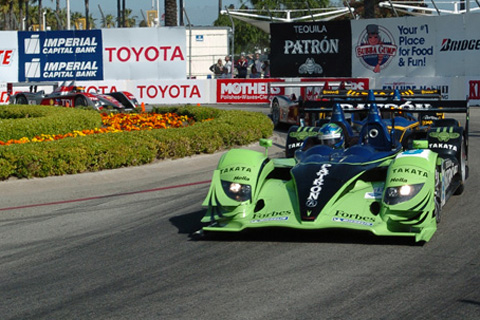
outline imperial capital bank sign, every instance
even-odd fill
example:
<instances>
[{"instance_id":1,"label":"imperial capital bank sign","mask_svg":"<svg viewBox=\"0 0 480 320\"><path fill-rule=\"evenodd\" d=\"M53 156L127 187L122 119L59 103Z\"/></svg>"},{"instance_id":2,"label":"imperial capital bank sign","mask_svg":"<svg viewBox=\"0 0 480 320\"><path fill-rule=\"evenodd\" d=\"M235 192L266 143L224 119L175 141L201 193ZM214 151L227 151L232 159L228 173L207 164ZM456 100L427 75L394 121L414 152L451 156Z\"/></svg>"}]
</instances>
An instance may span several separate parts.
<instances>
[{"instance_id":1,"label":"imperial capital bank sign","mask_svg":"<svg viewBox=\"0 0 480 320\"><path fill-rule=\"evenodd\" d=\"M20 61L19 66L19 81L77 80L103 80L102 35L101 30L77 31L68 31L32 32L18 32L18 44Z\"/></svg>"}]
</instances>

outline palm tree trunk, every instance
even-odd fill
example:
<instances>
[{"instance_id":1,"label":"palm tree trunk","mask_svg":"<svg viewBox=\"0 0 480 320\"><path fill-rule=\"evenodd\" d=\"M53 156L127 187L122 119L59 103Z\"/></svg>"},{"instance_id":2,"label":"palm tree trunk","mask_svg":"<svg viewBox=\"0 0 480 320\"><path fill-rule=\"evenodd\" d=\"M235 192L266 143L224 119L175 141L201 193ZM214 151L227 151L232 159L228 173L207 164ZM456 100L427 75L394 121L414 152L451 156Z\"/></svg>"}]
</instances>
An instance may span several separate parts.
<instances>
[{"instance_id":1,"label":"palm tree trunk","mask_svg":"<svg viewBox=\"0 0 480 320\"><path fill-rule=\"evenodd\" d=\"M19 6L19 14L20 26L19 30L25 31L23 22L24 14L24 0L18 0Z\"/></svg>"},{"instance_id":2,"label":"palm tree trunk","mask_svg":"<svg viewBox=\"0 0 480 320\"><path fill-rule=\"evenodd\" d=\"M55 11L58 18L57 19L57 30L61 30L62 26L60 19L60 0L56 0L56 7Z\"/></svg>"},{"instance_id":3,"label":"palm tree trunk","mask_svg":"<svg viewBox=\"0 0 480 320\"><path fill-rule=\"evenodd\" d=\"M42 4L42 0L38 0L38 16L39 30L46 31L44 30L43 29L43 22L42 17L43 19Z\"/></svg>"},{"instance_id":4,"label":"palm tree trunk","mask_svg":"<svg viewBox=\"0 0 480 320\"><path fill-rule=\"evenodd\" d=\"M85 9L86 25L86 30L89 30L90 29L89 16L89 0L85 0Z\"/></svg>"},{"instance_id":5,"label":"palm tree trunk","mask_svg":"<svg viewBox=\"0 0 480 320\"><path fill-rule=\"evenodd\" d=\"M175 0L165 0L165 26L177 26L177 1Z\"/></svg>"}]
</instances>

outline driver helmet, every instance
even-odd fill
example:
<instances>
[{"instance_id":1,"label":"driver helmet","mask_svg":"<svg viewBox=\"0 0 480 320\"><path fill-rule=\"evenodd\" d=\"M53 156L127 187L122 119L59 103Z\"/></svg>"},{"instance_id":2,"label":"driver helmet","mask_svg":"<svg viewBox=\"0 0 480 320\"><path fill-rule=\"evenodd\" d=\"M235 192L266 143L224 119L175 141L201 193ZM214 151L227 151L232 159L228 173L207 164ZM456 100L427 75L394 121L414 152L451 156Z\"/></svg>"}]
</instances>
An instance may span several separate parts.
<instances>
[{"instance_id":1,"label":"driver helmet","mask_svg":"<svg viewBox=\"0 0 480 320\"><path fill-rule=\"evenodd\" d=\"M325 123L320 129L317 137L321 144L337 149L344 147L345 141L342 128L338 125L334 123Z\"/></svg>"}]
</instances>

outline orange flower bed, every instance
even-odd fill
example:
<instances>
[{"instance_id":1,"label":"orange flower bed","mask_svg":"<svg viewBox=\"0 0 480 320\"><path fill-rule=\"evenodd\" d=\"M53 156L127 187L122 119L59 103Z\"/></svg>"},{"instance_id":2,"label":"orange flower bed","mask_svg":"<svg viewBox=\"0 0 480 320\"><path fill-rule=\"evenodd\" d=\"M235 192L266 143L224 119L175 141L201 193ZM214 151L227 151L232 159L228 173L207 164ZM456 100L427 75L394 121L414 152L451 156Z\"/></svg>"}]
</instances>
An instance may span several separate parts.
<instances>
[{"instance_id":1,"label":"orange flower bed","mask_svg":"<svg viewBox=\"0 0 480 320\"><path fill-rule=\"evenodd\" d=\"M58 140L70 137L84 136L93 134L115 132L159 129L176 128L184 127L196 123L193 119L186 116L180 116L174 113L158 114L151 113L131 114L125 114L121 113L117 114L111 114L101 113L103 128L87 129L64 134L57 134L53 135L49 134L42 134L31 138L23 137L19 139L12 139L5 142L0 140L0 145L22 144L25 143L51 141Z\"/></svg>"}]
</instances>

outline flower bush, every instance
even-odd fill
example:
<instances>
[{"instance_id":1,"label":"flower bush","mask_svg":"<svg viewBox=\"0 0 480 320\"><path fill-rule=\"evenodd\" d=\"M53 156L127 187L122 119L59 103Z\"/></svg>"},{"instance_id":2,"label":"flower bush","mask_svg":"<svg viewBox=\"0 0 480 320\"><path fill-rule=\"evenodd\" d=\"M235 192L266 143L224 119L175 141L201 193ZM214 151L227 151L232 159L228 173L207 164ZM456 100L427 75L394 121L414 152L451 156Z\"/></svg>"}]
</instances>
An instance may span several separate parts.
<instances>
[{"instance_id":1,"label":"flower bush","mask_svg":"<svg viewBox=\"0 0 480 320\"><path fill-rule=\"evenodd\" d=\"M158 129L176 128L185 127L194 124L195 122L193 118L186 115L178 115L175 113L169 112L164 114L148 113L135 114L115 113L102 113L101 115L103 127L101 128L78 130L64 134L43 134L37 135L32 138L24 137L17 139L10 139L4 142L0 140L0 145L22 144L24 143L52 141L72 137L84 136L94 134L127 131L134 131Z\"/></svg>"},{"instance_id":2,"label":"flower bush","mask_svg":"<svg viewBox=\"0 0 480 320\"><path fill-rule=\"evenodd\" d=\"M246 145L271 136L273 129L272 121L268 117L261 113L194 106L159 107L154 109L152 113L167 115L175 113L179 117L174 119L170 116L165 119L149 120L144 123L160 122L165 121L165 126L170 125L176 130L150 130L151 124L144 130L122 130L104 126L102 117L98 112L90 110L79 110L75 108L62 108L51 106L10 106L0 106L0 140L16 140L49 139L50 143L14 143L8 146L0 146L0 181L12 177L21 178L44 177L56 175L73 174L147 164L157 160L181 158L203 153L211 153L236 146ZM112 117L111 122L126 124L120 128L128 128L130 121L121 121ZM114 134L93 134L98 130L103 131L116 130ZM64 139L56 136L76 136L76 139Z\"/></svg>"}]
</instances>

